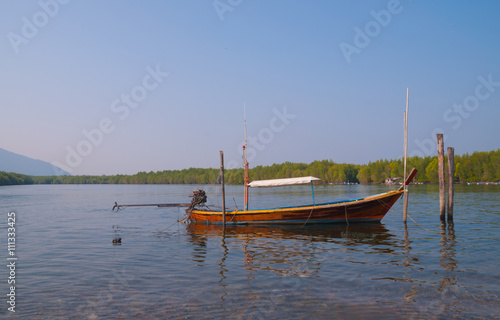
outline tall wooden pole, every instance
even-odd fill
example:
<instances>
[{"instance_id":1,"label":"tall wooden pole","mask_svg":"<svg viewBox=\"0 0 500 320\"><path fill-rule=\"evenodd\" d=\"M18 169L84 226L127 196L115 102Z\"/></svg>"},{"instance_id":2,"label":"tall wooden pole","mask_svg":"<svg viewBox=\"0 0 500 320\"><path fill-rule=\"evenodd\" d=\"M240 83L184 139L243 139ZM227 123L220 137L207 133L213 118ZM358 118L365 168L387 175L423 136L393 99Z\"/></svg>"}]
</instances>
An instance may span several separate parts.
<instances>
[{"instance_id":1,"label":"tall wooden pole","mask_svg":"<svg viewBox=\"0 0 500 320\"><path fill-rule=\"evenodd\" d=\"M454 164L454 149L453 147L449 147L447 148L448 156L448 170L449 176L448 195L448 199L447 218L448 222L452 222L453 221L453 217L454 195L454 175L455 171Z\"/></svg>"},{"instance_id":2,"label":"tall wooden pole","mask_svg":"<svg viewBox=\"0 0 500 320\"><path fill-rule=\"evenodd\" d=\"M407 158L408 136L408 122L409 100L409 88L407 88L406 110L404 114L404 178L403 176L404 181L403 183L404 191L403 222L406 223L407 221L408 198L408 188L406 184L407 162Z\"/></svg>"},{"instance_id":3,"label":"tall wooden pole","mask_svg":"<svg viewBox=\"0 0 500 320\"><path fill-rule=\"evenodd\" d=\"M444 149L443 134L436 134L437 140L438 162L438 174L439 184L440 206L440 220L445 221L446 200L445 189L445 180Z\"/></svg>"},{"instance_id":4,"label":"tall wooden pole","mask_svg":"<svg viewBox=\"0 0 500 320\"><path fill-rule=\"evenodd\" d=\"M249 194L249 186L248 186L250 182L249 179L249 165L247 161L247 138L246 117L246 107L244 104L244 131L245 139L243 148L244 158L244 210L248 210Z\"/></svg>"},{"instance_id":5,"label":"tall wooden pole","mask_svg":"<svg viewBox=\"0 0 500 320\"><path fill-rule=\"evenodd\" d=\"M222 201L223 222L224 229L225 228L226 222L226 216L225 197L225 193L224 174L224 156L223 151L220 151L220 161L221 165L220 170L221 183Z\"/></svg>"}]
</instances>

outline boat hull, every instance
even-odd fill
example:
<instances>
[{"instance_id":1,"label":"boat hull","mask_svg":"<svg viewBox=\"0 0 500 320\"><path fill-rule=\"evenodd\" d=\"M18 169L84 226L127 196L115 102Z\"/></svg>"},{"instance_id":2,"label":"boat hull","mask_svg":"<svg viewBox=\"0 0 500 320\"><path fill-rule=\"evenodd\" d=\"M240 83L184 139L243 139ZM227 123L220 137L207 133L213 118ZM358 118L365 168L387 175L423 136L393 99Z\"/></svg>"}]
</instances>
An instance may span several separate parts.
<instances>
[{"instance_id":1,"label":"boat hull","mask_svg":"<svg viewBox=\"0 0 500 320\"><path fill-rule=\"evenodd\" d=\"M316 205L244 211L226 211L226 225L252 224L319 224L342 223L367 222L379 222L399 198L403 193L402 189L359 199ZM221 211L206 210L200 209L186 210L191 223L223 224L223 215Z\"/></svg>"}]
</instances>

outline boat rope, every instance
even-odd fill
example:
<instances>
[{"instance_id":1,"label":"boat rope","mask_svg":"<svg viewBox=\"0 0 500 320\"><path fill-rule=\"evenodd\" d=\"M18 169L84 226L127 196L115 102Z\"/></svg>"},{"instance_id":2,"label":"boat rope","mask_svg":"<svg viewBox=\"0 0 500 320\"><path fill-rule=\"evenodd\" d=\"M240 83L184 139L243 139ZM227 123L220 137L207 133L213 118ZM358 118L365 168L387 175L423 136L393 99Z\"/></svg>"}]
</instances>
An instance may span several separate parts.
<instances>
[{"instance_id":1,"label":"boat rope","mask_svg":"<svg viewBox=\"0 0 500 320\"><path fill-rule=\"evenodd\" d=\"M348 227L349 225L347 213L347 204L345 204L345 217L347 225Z\"/></svg>"},{"instance_id":2,"label":"boat rope","mask_svg":"<svg viewBox=\"0 0 500 320\"><path fill-rule=\"evenodd\" d=\"M377 199L378 203L379 203L384 207L388 209L392 209L390 208L393 206L387 205L387 203L382 201L381 199Z\"/></svg>"},{"instance_id":3,"label":"boat rope","mask_svg":"<svg viewBox=\"0 0 500 320\"><path fill-rule=\"evenodd\" d=\"M439 233L435 232L424 227L418 223L407 213L407 216L418 226L424 230L428 231L435 234L440 235Z\"/></svg>"},{"instance_id":4,"label":"boat rope","mask_svg":"<svg viewBox=\"0 0 500 320\"><path fill-rule=\"evenodd\" d=\"M187 215L186 216L182 218L177 220L172 224L165 228L157 231L157 232L161 233L159 232L164 232L180 222L182 223L186 223L186 221L190 218Z\"/></svg>"},{"instance_id":5,"label":"boat rope","mask_svg":"<svg viewBox=\"0 0 500 320\"><path fill-rule=\"evenodd\" d=\"M314 206L311 210L311 211L307 219L303 225L303 227L306 225L310 218L314 209Z\"/></svg>"},{"instance_id":6,"label":"boat rope","mask_svg":"<svg viewBox=\"0 0 500 320\"><path fill-rule=\"evenodd\" d=\"M237 204L233 196L233 201L235 205L236 209L236 211L239 211Z\"/></svg>"},{"instance_id":7,"label":"boat rope","mask_svg":"<svg viewBox=\"0 0 500 320\"><path fill-rule=\"evenodd\" d=\"M209 191L210 193L210 189L214 189L215 191L216 201L217 205L222 205L220 202L221 190L221 186L220 181L221 183L221 177L220 172L215 179L215 180L211 182L211 185Z\"/></svg>"}]
</instances>

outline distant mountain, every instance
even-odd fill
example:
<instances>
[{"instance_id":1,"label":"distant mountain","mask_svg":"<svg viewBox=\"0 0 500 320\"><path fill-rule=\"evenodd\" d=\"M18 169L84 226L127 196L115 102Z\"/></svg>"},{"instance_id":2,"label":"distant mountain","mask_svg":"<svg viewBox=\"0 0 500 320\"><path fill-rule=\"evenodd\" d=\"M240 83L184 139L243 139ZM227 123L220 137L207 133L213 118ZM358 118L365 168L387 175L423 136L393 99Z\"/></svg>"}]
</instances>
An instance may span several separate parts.
<instances>
[{"instance_id":1,"label":"distant mountain","mask_svg":"<svg viewBox=\"0 0 500 320\"><path fill-rule=\"evenodd\" d=\"M69 173L47 162L30 158L25 156L14 153L1 148L0 149L0 171L18 173L27 175L38 176L70 175Z\"/></svg>"}]
</instances>

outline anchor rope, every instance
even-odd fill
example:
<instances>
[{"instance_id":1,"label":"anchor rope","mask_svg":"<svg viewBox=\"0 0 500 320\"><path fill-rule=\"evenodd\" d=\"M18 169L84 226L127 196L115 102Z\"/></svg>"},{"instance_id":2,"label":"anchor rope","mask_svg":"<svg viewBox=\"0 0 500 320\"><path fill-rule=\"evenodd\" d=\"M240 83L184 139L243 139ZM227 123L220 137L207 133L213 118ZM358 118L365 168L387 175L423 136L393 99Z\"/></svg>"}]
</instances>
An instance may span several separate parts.
<instances>
[{"instance_id":1,"label":"anchor rope","mask_svg":"<svg viewBox=\"0 0 500 320\"><path fill-rule=\"evenodd\" d=\"M306 225L310 218L314 209L314 206L311 210L311 211L307 219L303 225L303 227Z\"/></svg>"},{"instance_id":2,"label":"anchor rope","mask_svg":"<svg viewBox=\"0 0 500 320\"><path fill-rule=\"evenodd\" d=\"M441 235L440 233L433 231L424 227L415 221L409 214L408 212L407 215L417 226L418 226L424 230L428 231L437 235Z\"/></svg>"},{"instance_id":3,"label":"anchor rope","mask_svg":"<svg viewBox=\"0 0 500 320\"><path fill-rule=\"evenodd\" d=\"M347 204L345 204L345 217L347 225L348 227L349 225L347 214Z\"/></svg>"},{"instance_id":4,"label":"anchor rope","mask_svg":"<svg viewBox=\"0 0 500 320\"><path fill-rule=\"evenodd\" d=\"M164 232L169 229L173 226L179 223L179 222L183 222L184 223L188 218L187 216L181 219L176 220L175 222L164 229L159 230L156 232Z\"/></svg>"}]
</instances>

